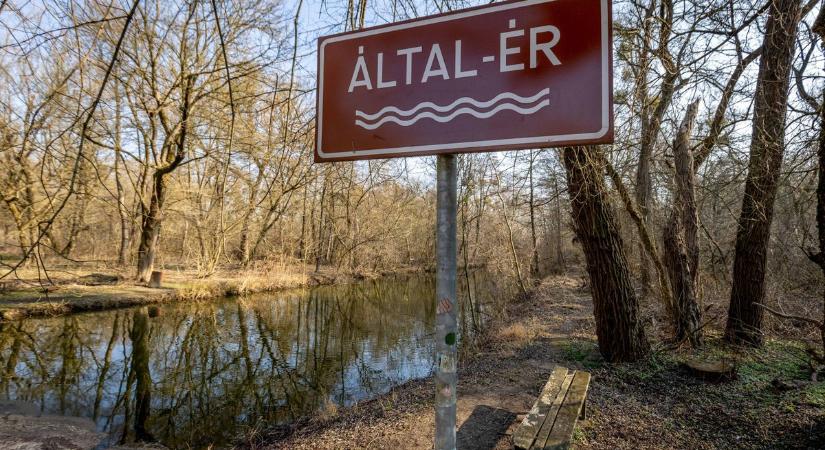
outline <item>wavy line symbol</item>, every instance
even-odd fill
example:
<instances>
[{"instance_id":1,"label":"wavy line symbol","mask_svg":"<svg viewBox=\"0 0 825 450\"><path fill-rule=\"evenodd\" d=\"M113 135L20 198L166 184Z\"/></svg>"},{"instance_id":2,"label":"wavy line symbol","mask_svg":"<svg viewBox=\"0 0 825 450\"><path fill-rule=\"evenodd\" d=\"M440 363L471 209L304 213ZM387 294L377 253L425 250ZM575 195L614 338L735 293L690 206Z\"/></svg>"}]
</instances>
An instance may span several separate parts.
<instances>
[{"instance_id":1,"label":"wavy line symbol","mask_svg":"<svg viewBox=\"0 0 825 450\"><path fill-rule=\"evenodd\" d=\"M373 130L387 123L391 122L405 127L410 126L422 119L431 119L440 123L446 123L462 115L470 115L480 119L485 119L505 110L513 111L523 115L531 115L545 107L549 106L549 88L545 88L530 97L523 97L511 92L503 92L486 101L479 101L470 97L462 97L447 105L438 105L431 102L422 102L407 110L402 110L395 106L388 106L371 115L356 109L355 115L367 121L356 119L355 124L367 130ZM543 100L531 107L526 107L541 99ZM486 111L480 111L495 105L493 109ZM428 108L434 111L421 111ZM472 105L468 107L459 107L463 105Z\"/></svg>"}]
</instances>

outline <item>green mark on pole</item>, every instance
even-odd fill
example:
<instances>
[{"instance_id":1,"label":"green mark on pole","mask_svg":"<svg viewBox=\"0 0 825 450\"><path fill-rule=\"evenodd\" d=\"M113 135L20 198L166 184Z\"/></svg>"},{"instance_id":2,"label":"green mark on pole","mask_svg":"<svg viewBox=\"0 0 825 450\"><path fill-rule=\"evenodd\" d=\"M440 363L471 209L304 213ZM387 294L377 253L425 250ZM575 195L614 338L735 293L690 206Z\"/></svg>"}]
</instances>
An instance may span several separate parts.
<instances>
[{"instance_id":1,"label":"green mark on pole","mask_svg":"<svg viewBox=\"0 0 825 450\"><path fill-rule=\"evenodd\" d=\"M447 334L446 333L445 340L446 344L449 345L454 345L456 341L456 337L455 333L451 332Z\"/></svg>"}]
</instances>

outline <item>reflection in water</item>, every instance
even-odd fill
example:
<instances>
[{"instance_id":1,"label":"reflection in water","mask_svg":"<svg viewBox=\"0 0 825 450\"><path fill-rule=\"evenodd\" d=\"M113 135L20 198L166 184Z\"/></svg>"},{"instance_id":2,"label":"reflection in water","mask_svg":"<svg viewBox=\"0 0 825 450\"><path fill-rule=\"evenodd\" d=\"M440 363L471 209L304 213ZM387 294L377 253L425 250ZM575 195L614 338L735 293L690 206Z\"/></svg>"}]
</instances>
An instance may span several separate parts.
<instances>
[{"instance_id":1,"label":"reflection in water","mask_svg":"<svg viewBox=\"0 0 825 450\"><path fill-rule=\"evenodd\" d=\"M132 327L129 334L132 345L132 357L131 372L129 376L130 384L133 379L135 380L135 420L134 424L135 440L141 442L150 442L155 440L147 429L147 421L150 415L151 395L151 378L149 364L151 353L148 346L149 328L149 319L147 309L139 308L133 312ZM128 436L125 432L122 441L129 441ZM128 408L125 422L128 423Z\"/></svg>"},{"instance_id":2,"label":"reflection in water","mask_svg":"<svg viewBox=\"0 0 825 450\"><path fill-rule=\"evenodd\" d=\"M171 447L229 443L247 428L288 423L331 402L344 407L372 397L410 379L428 376L432 370L433 278L415 277L407 279L387 279L350 285L162 307L157 318L150 318L145 308L75 315L51 319L34 319L0 325L0 398L33 402L45 412L90 417L110 436L109 443L157 440ZM504 287L495 286L486 276L473 275L473 302L463 301L464 329L469 331L484 313L483 306L500 297Z\"/></svg>"}]
</instances>

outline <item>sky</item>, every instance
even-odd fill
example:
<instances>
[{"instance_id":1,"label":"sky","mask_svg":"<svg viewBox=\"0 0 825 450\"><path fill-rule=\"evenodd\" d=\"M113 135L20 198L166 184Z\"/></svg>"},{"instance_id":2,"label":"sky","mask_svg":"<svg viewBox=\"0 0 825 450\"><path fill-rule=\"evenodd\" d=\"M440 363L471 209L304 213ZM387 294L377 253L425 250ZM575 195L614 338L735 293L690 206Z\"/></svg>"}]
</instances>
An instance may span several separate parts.
<instances>
[{"instance_id":1,"label":"sky","mask_svg":"<svg viewBox=\"0 0 825 450\"><path fill-rule=\"evenodd\" d=\"M320 36L346 31L345 21L348 2L343 0L284 0L277 13L284 28L284 35L292 39L292 20L298 13L298 42L296 79L301 86L314 88L317 62L317 40ZM454 1L444 0L367 0L367 13L363 23L367 27L466 7L487 4L487 1L469 0ZM715 97L718 93L718 86L707 83L700 87L690 87L679 93L676 104L686 104L694 98L700 97L704 100L699 116L706 116L715 103ZM36 0L9 1L2 17L4 23L13 27L16 25L9 14L9 9L14 8L26 11L26 15L45 9L42 5L49 5L50 1ZM432 176L433 158L410 158L407 162L411 172L425 179ZM746 47L754 48L761 39L760 30L753 26L749 31L742 33L741 37ZM0 27L0 46L9 43L12 39L6 29ZM751 99L739 99L736 108L748 113ZM753 82L757 64L752 64L745 78L746 82ZM678 107L668 112L669 120L677 120L681 112ZM291 64L291 58L282 56L277 64L282 66L282 70ZM614 70L617 80L616 89L620 89L621 68L617 66ZM741 123L740 133L749 133L749 123ZM618 14L623 2L615 2L614 17ZM717 82L722 82L727 77L727 73L719 73ZM48 30L48 18L40 27ZM815 9L808 17L810 22L816 13ZM815 86L810 92L819 92L819 86ZM806 123L800 122L796 127L806 127ZM819 80L812 82L821 84L821 73ZM307 95L314 96L311 90ZM741 151L748 151L746 146Z\"/></svg>"}]
</instances>

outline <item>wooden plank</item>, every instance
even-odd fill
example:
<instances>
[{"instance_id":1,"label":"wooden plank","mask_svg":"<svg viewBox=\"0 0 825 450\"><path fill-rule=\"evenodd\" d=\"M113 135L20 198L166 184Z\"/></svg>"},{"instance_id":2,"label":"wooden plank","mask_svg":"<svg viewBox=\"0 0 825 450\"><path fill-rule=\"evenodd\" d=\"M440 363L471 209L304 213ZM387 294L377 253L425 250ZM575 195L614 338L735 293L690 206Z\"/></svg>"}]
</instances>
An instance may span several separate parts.
<instances>
[{"instance_id":1,"label":"wooden plank","mask_svg":"<svg viewBox=\"0 0 825 450\"><path fill-rule=\"evenodd\" d=\"M558 365L553 371L550 377L530 411L516 430L513 436L513 442L516 449L527 449L531 448L537 434L547 417L547 413L561 389L562 384L567 374L567 369Z\"/></svg>"},{"instance_id":2,"label":"wooden plank","mask_svg":"<svg viewBox=\"0 0 825 450\"><path fill-rule=\"evenodd\" d=\"M558 418L558 414L561 410L565 399L575 375L576 371L570 371L566 376L559 392L553 401L549 413L548 411L547 419L542 426L537 435L532 448L536 449L540 449L544 448L545 443L552 432L554 425Z\"/></svg>"},{"instance_id":3,"label":"wooden plank","mask_svg":"<svg viewBox=\"0 0 825 450\"><path fill-rule=\"evenodd\" d=\"M576 372L575 376L568 390L565 398L557 415L551 431L543 447L535 447L554 450L561 449L568 449L577 419L579 416L585 400L590 378L590 374L585 372Z\"/></svg>"}]
</instances>

